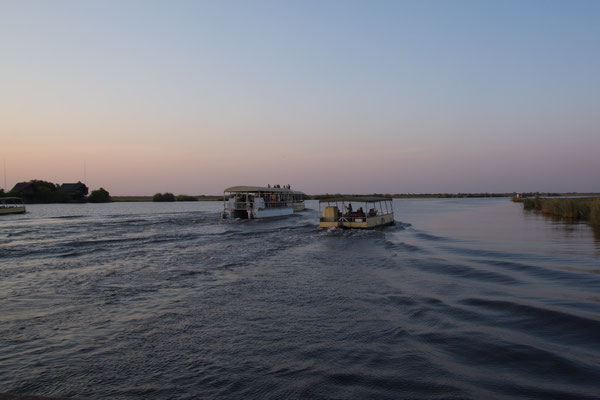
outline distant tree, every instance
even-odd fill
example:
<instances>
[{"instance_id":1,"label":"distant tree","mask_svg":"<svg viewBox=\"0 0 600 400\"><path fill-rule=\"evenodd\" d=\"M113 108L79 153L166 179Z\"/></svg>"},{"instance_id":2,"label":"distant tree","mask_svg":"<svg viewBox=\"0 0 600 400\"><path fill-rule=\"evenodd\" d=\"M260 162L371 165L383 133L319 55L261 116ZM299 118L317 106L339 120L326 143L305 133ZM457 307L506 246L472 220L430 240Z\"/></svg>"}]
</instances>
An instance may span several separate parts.
<instances>
[{"instance_id":1,"label":"distant tree","mask_svg":"<svg viewBox=\"0 0 600 400\"><path fill-rule=\"evenodd\" d=\"M51 182L40 180L31 180L30 182L36 186L39 189L43 188L43 187L48 189L48 191L55 192L58 188L60 185Z\"/></svg>"},{"instance_id":2,"label":"distant tree","mask_svg":"<svg viewBox=\"0 0 600 400\"><path fill-rule=\"evenodd\" d=\"M174 194L172 193L167 192L163 193L156 193L153 197L153 202L173 202L176 200Z\"/></svg>"},{"instance_id":3,"label":"distant tree","mask_svg":"<svg viewBox=\"0 0 600 400\"><path fill-rule=\"evenodd\" d=\"M92 191L88 198L88 202L95 203L103 203L110 202L111 198L109 192L107 191L101 187L100 189Z\"/></svg>"},{"instance_id":4,"label":"distant tree","mask_svg":"<svg viewBox=\"0 0 600 400\"><path fill-rule=\"evenodd\" d=\"M52 190L50 186L46 185L38 185L37 188L38 198L40 202L45 203L50 203L55 201L56 199L56 191Z\"/></svg>"},{"instance_id":5,"label":"distant tree","mask_svg":"<svg viewBox=\"0 0 600 400\"><path fill-rule=\"evenodd\" d=\"M177 201L198 201L198 198L193 196L185 195L179 194L181 195L177 195L176 200Z\"/></svg>"},{"instance_id":6,"label":"distant tree","mask_svg":"<svg viewBox=\"0 0 600 400\"><path fill-rule=\"evenodd\" d=\"M0 196L4 196L5 194L4 189L0 189Z\"/></svg>"}]
</instances>

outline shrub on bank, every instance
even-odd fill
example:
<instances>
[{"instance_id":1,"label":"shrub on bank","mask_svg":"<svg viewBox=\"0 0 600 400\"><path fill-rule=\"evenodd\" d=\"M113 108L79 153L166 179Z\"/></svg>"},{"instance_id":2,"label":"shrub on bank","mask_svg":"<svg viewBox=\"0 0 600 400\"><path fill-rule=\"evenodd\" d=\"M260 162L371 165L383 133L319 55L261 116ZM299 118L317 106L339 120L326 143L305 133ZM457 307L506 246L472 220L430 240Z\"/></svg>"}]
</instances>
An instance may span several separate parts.
<instances>
[{"instance_id":1,"label":"shrub on bank","mask_svg":"<svg viewBox=\"0 0 600 400\"><path fill-rule=\"evenodd\" d=\"M534 210L541 211L542 204L542 200L538 197L534 198L526 198L522 200L525 209L528 210Z\"/></svg>"},{"instance_id":2,"label":"shrub on bank","mask_svg":"<svg viewBox=\"0 0 600 400\"><path fill-rule=\"evenodd\" d=\"M181 194L176 197L176 201L198 201L198 198L193 196L185 195L184 195Z\"/></svg>"},{"instance_id":3,"label":"shrub on bank","mask_svg":"<svg viewBox=\"0 0 600 400\"><path fill-rule=\"evenodd\" d=\"M104 189L101 187L100 189L92 191L90 195L88 197L88 202L95 203L103 203L110 202L111 198L109 192Z\"/></svg>"},{"instance_id":4,"label":"shrub on bank","mask_svg":"<svg viewBox=\"0 0 600 400\"><path fill-rule=\"evenodd\" d=\"M595 199L592 203L590 209L589 220L590 224L594 225L595 226L600 226L600 199Z\"/></svg>"},{"instance_id":5,"label":"shrub on bank","mask_svg":"<svg viewBox=\"0 0 600 400\"><path fill-rule=\"evenodd\" d=\"M173 193L166 192L164 193L157 193L153 196L152 201L155 202L172 202L176 201L175 197Z\"/></svg>"}]
</instances>

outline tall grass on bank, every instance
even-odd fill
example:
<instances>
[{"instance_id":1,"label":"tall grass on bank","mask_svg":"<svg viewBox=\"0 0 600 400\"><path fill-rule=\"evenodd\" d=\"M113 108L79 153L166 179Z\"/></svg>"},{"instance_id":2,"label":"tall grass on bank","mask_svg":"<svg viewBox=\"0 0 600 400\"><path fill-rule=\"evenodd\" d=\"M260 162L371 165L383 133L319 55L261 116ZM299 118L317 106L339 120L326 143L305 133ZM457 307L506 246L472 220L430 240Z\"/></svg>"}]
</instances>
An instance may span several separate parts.
<instances>
[{"instance_id":1,"label":"tall grass on bank","mask_svg":"<svg viewBox=\"0 0 600 400\"><path fill-rule=\"evenodd\" d=\"M600 226L600 198L537 198L527 198L520 200L524 205L524 209L534 211L546 215L573 220L587 221L590 225Z\"/></svg>"}]
</instances>

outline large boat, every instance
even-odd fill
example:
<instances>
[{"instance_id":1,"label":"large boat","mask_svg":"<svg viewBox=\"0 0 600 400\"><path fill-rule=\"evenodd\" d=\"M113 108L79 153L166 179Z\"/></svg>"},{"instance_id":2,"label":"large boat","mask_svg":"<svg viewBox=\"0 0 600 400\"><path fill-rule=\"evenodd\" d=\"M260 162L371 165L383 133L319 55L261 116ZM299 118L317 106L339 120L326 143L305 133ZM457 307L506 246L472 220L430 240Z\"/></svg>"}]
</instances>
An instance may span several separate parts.
<instances>
[{"instance_id":1,"label":"large boat","mask_svg":"<svg viewBox=\"0 0 600 400\"><path fill-rule=\"evenodd\" d=\"M293 191L288 188L248 186L234 186L224 190L224 209L222 215L223 219L231 218L236 219L257 219L286 216L304 210L304 193L297 191Z\"/></svg>"},{"instance_id":2,"label":"large boat","mask_svg":"<svg viewBox=\"0 0 600 400\"><path fill-rule=\"evenodd\" d=\"M5 197L0 199L0 215L7 214L12 214L25 213L26 211L25 205L22 198L15 197Z\"/></svg>"},{"instance_id":3,"label":"large boat","mask_svg":"<svg viewBox=\"0 0 600 400\"><path fill-rule=\"evenodd\" d=\"M319 224L321 228L344 228L367 229L394 224L394 216L392 204L392 199L379 197L341 197L337 198L319 200Z\"/></svg>"}]
</instances>

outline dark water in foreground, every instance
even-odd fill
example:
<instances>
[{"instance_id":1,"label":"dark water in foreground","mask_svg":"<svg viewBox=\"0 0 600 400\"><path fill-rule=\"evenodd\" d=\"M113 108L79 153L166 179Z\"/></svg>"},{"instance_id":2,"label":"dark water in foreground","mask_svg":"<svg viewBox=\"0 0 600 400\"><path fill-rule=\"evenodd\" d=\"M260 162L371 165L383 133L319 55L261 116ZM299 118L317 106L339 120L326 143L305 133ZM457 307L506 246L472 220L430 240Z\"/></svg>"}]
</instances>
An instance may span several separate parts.
<instances>
[{"instance_id":1,"label":"dark water in foreground","mask_svg":"<svg viewBox=\"0 0 600 400\"><path fill-rule=\"evenodd\" d=\"M280 220L222 223L218 220L219 203L67 205L28 206L29 214L0 218L0 392L105 399L275 398L600 398L600 239L586 225L569 225L529 214L506 199L395 200L397 226L378 231L318 231L315 209Z\"/></svg>"}]
</instances>

